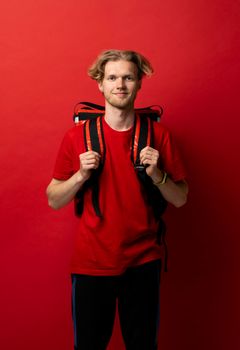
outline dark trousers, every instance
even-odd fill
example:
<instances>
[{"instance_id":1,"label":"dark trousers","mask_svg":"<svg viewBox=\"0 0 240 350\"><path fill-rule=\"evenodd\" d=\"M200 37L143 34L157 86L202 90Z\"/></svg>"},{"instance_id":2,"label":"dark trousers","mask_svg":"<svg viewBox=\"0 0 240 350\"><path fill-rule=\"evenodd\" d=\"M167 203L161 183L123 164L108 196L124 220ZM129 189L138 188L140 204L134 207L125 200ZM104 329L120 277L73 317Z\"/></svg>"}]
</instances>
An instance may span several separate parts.
<instances>
[{"instance_id":1,"label":"dark trousers","mask_svg":"<svg viewBox=\"0 0 240 350\"><path fill-rule=\"evenodd\" d=\"M108 344L111 337L114 323L116 308L116 301L118 301L118 308L120 324L126 350L157 350L157 343L159 320L160 276L161 266L161 260L156 260L139 266L128 269L124 274L117 276L93 276L74 274L72 276L72 308L74 328L74 350L106 350Z\"/></svg>"}]
</instances>

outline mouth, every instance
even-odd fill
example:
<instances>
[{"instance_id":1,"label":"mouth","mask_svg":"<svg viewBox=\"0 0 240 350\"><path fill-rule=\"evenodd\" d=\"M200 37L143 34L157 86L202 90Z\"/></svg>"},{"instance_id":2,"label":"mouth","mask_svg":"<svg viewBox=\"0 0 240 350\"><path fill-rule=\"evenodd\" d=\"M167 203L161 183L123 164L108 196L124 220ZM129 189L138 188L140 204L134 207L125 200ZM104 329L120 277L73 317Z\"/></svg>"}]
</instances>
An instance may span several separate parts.
<instances>
[{"instance_id":1,"label":"mouth","mask_svg":"<svg viewBox=\"0 0 240 350\"><path fill-rule=\"evenodd\" d=\"M125 97L129 94L126 92L117 92L119 93L114 93L115 96L122 98L123 97Z\"/></svg>"}]
</instances>

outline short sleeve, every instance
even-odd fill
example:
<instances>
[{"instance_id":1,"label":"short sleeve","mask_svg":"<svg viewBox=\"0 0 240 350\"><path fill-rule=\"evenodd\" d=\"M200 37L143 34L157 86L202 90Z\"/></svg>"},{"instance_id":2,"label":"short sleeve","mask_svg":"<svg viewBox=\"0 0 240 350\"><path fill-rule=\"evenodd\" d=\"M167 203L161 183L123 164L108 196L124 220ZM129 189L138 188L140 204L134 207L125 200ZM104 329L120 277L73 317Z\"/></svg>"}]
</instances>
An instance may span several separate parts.
<instances>
[{"instance_id":1,"label":"short sleeve","mask_svg":"<svg viewBox=\"0 0 240 350\"><path fill-rule=\"evenodd\" d=\"M63 139L58 152L53 173L53 178L54 178L58 180L66 180L70 178L74 173L73 160L73 149L72 140L69 134L70 133L66 133Z\"/></svg>"},{"instance_id":2,"label":"short sleeve","mask_svg":"<svg viewBox=\"0 0 240 350\"><path fill-rule=\"evenodd\" d=\"M162 146L160 152L160 165L163 170L167 172L167 173L174 182L186 179L186 172L181 158L175 142L172 136L168 130L165 130L163 140Z\"/></svg>"}]
</instances>

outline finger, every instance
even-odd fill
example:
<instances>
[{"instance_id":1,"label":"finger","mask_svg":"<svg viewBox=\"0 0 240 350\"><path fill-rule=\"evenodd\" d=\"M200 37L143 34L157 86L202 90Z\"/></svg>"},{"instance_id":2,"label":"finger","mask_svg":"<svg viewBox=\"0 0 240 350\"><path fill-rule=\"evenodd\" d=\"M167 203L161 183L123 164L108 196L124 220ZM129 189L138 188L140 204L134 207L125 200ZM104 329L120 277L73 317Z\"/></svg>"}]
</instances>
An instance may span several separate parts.
<instances>
[{"instance_id":1,"label":"finger","mask_svg":"<svg viewBox=\"0 0 240 350\"><path fill-rule=\"evenodd\" d=\"M143 152L152 151L154 150L152 147L148 146L144 147L142 150Z\"/></svg>"},{"instance_id":2,"label":"finger","mask_svg":"<svg viewBox=\"0 0 240 350\"><path fill-rule=\"evenodd\" d=\"M82 153L78 156L81 158L85 158L92 157L100 158L101 157L100 154L94 151L89 151Z\"/></svg>"},{"instance_id":3,"label":"finger","mask_svg":"<svg viewBox=\"0 0 240 350\"><path fill-rule=\"evenodd\" d=\"M90 151L87 151L81 154L83 155L94 154L99 156L101 155L97 152L93 150L88 150Z\"/></svg>"},{"instance_id":4,"label":"finger","mask_svg":"<svg viewBox=\"0 0 240 350\"><path fill-rule=\"evenodd\" d=\"M80 163L83 165L99 165L100 161L100 160L95 158L92 158L88 159L82 159Z\"/></svg>"},{"instance_id":5,"label":"finger","mask_svg":"<svg viewBox=\"0 0 240 350\"><path fill-rule=\"evenodd\" d=\"M100 161L100 157L98 157L94 155L89 155L88 157L84 157L79 160L84 161L89 161L87 162L95 161L99 162Z\"/></svg>"},{"instance_id":6,"label":"finger","mask_svg":"<svg viewBox=\"0 0 240 350\"><path fill-rule=\"evenodd\" d=\"M140 157L140 161L141 163L156 164L158 161L158 155L156 154L142 154Z\"/></svg>"},{"instance_id":7,"label":"finger","mask_svg":"<svg viewBox=\"0 0 240 350\"><path fill-rule=\"evenodd\" d=\"M86 171L87 170L97 169L99 165L100 164L89 164L82 166L81 169Z\"/></svg>"},{"instance_id":8,"label":"finger","mask_svg":"<svg viewBox=\"0 0 240 350\"><path fill-rule=\"evenodd\" d=\"M159 154L158 150L152 148L148 146L144 148L143 148L140 153L140 156L145 154L150 155L154 155L159 156Z\"/></svg>"},{"instance_id":9,"label":"finger","mask_svg":"<svg viewBox=\"0 0 240 350\"><path fill-rule=\"evenodd\" d=\"M142 164L145 165L157 166L157 163L153 161L146 159L147 160L143 160Z\"/></svg>"},{"instance_id":10,"label":"finger","mask_svg":"<svg viewBox=\"0 0 240 350\"><path fill-rule=\"evenodd\" d=\"M92 153L85 153L80 155L80 161L85 160L100 160L100 156L99 154L95 152L94 153L90 152Z\"/></svg>"},{"instance_id":11,"label":"finger","mask_svg":"<svg viewBox=\"0 0 240 350\"><path fill-rule=\"evenodd\" d=\"M82 164L80 165L80 169L84 170L82 171L87 171L91 170L96 169L99 167L99 162L98 164L94 163L90 164Z\"/></svg>"}]
</instances>

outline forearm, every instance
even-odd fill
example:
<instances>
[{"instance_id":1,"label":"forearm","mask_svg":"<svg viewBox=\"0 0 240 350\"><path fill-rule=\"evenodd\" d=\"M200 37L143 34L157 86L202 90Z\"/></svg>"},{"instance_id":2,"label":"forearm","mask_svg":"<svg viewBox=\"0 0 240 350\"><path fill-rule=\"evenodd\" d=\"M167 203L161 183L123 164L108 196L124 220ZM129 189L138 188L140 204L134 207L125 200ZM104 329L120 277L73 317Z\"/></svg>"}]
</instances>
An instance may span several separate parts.
<instances>
[{"instance_id":1,"label":"forearm","mask_svg":"<svg viewBox=\"0 0 240 350\"><path fill-rule=\"evenodd\" d=\"M90 177L93 170L98 168L100 161L100 155L96 152L92 151L88 151L79 155L80 163L80 170L75 173L72 177L65 181L60 181L53 178L47 189L47 194L49 206L55 209L59 209L71 202L75 196L77 192L81 189L83 185Z\"/></svg>"},{"instance_id":2,"label":"forearm","mask_svg":"<svg viewBox=\"0 0 240 350\"><path fill-rule=\"evenodd\" d=\"M155 186L157 186L159 190L165 199L176 207L180 207L185 204L187 200L188 188L186 181L180 181L176 182L172 181L170 177L167 177L167 181L164 181L164 171L161 171L158 167L159 155L159 151L148 146L140 151L140 163L146 166L146 172L148 176L150 176Z\"/></svg>"},{"instance_id":3,"label":"forearm","mask_svg":"<svg viewBox=\"0 0 240 350\"><path fill-rule=\"evenodd\" d=\"M176 207L180 207L184 205L187 201L188 187L187 183L184 181L175 182L170 179L170 177L166 177L168 178L164 184L160 184L162 177L163 179L163 174L164 173L159 170L158 175L153 178L153 182L157 187L165 199Z\"/></svg>"},{"instance_id":4,"label":"forearm","mask_svg":"<svg viewBox=\"0 0 240 350\"><path fill-rule=\"evenodd\" d=\"M63 207L72 201L76 194L82 187L85 181L82 176L80 172L76 172L72 177L65 181L61 181L54 179L52 179L52 180L47 188L47 191L46 191L48 199L48 203L50 207L57 210Z\"/></svg>"}]
</instances>

